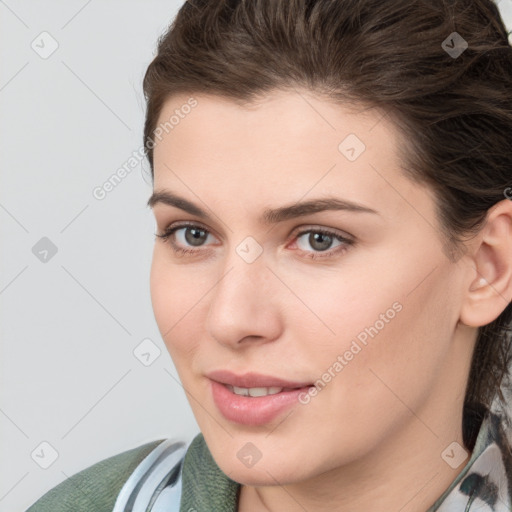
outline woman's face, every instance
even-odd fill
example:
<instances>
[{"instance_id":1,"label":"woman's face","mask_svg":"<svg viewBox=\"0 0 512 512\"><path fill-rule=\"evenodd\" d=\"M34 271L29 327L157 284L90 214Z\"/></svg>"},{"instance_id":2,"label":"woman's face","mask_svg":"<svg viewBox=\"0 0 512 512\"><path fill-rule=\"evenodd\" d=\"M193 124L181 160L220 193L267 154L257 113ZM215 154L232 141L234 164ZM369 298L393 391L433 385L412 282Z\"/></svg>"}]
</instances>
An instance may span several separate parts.
<instances>
[{"instance_id":1,"label":"woman's face","mask_svg":"<svg viewBox=\"0 0 512 512\"><path fill-rule=\"evenodd\" d=\"M167 101L158 122L163 124L173 116L154 148L154 211L158 235L173 227L179 228L166 239L156 238L151 273L151 293L155 317L209 449L220 468L235 481L250 485L298 482L380 453L392 458L407 442L420 441L440 454L453 439L444 437L443 423L462 403L472 345L462 339L457 325L463 295L464 265L450 262L443 248L431 191L407 179L399 168L398 151L401 144L393 125L377 111L350 110L305 92L274 92L246 109L226 99L209 95L175 96ZM174 205L170 194L184 200ZM337 200L337 209L326 202Z\"/></svg>"}]
</instances>

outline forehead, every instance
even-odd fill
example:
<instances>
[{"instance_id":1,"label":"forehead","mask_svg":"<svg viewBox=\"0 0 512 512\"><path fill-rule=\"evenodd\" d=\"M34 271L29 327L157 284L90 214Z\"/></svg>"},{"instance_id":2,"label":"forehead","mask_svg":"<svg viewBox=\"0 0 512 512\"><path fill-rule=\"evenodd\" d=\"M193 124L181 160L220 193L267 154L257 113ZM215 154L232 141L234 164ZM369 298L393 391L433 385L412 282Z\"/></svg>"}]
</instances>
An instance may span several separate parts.
<instances>
[{"instance_id":1,"label":"forehead","mask_svg":"<svg viewBox=\"0 0 512 512\"><path fill-rule=\"evenodd\" d=\"M191 192L200 196L215 197L215 201L225 201L257 205L257 198L265 198L264 204L279 204L286 200L298 200L306 195L317 195L337 192L344 198L398 211L410 208L404 198L408 197L417 202L419 198L413 195L424 193L418 185L411 182L402 172L399 150L402 142L396 128L380 110L353 104L336 104L304 90L291 91L276 91L251 104L241 105L232 100L217 96L202 94L176 95L166 101L158 119L158 125L166 127L155 141L154 154L154 190L165 188L182 191L192 199ZM196 105L192 108L184 107L191 104L192 97Z\"/></svg>"},{"instance_id":2,"label":"forehead","mask_svg":"<svg viewBox=\"0 0 512 512\"><path fill-rule=\"evenodd\" d=\"M236 135L241 136L258 132L258 142L264 143L263 133L268 133L267 141L276 139L275 135L279 135L279 141L282 145L284 139L301 142L305 139L315 139L316 132L332 131L337 132L336 136L341 136L344 131L364 133L374 131L375 141L386 131L388 136L396 137L395 127L385 119L384 111L357 103L336 103L310 91L302 89L276 90L249 102L241 102L237 100L209 94L184 94L174 95L165 101L159 116L156 129L160 127L163 138L171 131L175 134L179 132L184 136L189 135L187 128L191 128L195 133L208 132L204 141L221 139L227 142Z\"/></svg>"},{"instance_id":3,"label":"forehead","mask_svg":"<svg viewBox=\"0 0 512 512\"><path fill-rule=\"evenodd\" d=\"M397 136L395 128L385 117L381 111L358 104L336 104L305 90L284 91L278 90L261 97L255 101L241 105L234 100L214 95L201 94L189 95L182 94L173 96L165 102L159 116L155 130L160 134L155 138L154 158L158 161L172 159L203 157L208 154L213 162L232 159L236 156L255 157L260 161L266 159L293 161L312 152L325 154L332 159L344 156L348 167L356 167L359 154L365 159L370 152L379 152L379 158L396 156ZM252 163L247 159L247 167Z\"/></svg>"}]
</instances>

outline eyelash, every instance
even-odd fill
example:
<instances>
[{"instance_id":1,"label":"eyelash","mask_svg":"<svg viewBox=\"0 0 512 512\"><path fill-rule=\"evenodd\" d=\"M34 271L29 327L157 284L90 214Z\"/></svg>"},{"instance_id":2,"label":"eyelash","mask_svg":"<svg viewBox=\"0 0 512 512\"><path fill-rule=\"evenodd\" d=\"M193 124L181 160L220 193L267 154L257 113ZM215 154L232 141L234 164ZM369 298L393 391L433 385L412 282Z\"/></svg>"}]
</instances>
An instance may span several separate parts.
<instances>
[{"instance_id":1,"label":"eyelash","mask_svg":"<svg viewBox=\"0 0 512 512\"><path fill-rule=\"evenodd\" d=\"M296 239L307 233L320 233L324 235L327 235L339 241L343 244L331 250L311 252L307 251L307 258L312 260L330 257L343 253L351 246L355 244L355 241L344 237L332 231L322 228L312 228L302 230L295 235ZM189 249L180 247L173 242L169 240L177 230L185 228L198 228L208 234L210 234L210 231L197 224L180 224L172 227L167 227L163 234L155 234L155 236L161 239L165 242L169 241L171 248L176 254L183 255L187 254L189 255L196 254L204 249Z\"/></svg>"}]
</instances>

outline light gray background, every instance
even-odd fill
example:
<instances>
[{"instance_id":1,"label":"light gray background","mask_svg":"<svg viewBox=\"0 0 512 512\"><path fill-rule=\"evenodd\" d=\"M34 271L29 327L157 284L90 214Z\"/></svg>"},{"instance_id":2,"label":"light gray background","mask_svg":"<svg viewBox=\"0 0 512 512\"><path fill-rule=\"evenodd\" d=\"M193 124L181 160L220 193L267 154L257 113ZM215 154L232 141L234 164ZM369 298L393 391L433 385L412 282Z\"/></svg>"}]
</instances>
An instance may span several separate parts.
<instances>
[{"instance_id":1,"label":"light gray background","mask_svg":"<svg viewBox=\"0 0 512 512\"><path fill-rule=\"evenodd\" d=\"M157 327L152 311L149 290L149 273L155 225L151 212L145 205L151 191L148 162L139 163L102 201L93 197L93 190L104 183L141 148L145 105L141 86L143 75L154 54L157 37L164 31L183 2L176 0L126 1L0 1L0 96L3 129L0 145L2 180L0 191L0 225L2 241L0 285L1 387L0 422L1 436L0 511L23 511L46 491L78 471L102 459L152 440L174 437L190 441L199 431ZM31 249L45 236L57 247L57 253L41 261ZM500 5L507 26L512 29L512 0L501 0ZM151 355L138 359L133 351L145 340ZM57 50L45 59L40 54L51 49L52 41L45 31L59 44Z\"/></svg>"},{"instance_id":2,"label":"light gray background","mask_svg":"<svg viewBox=\"0 0 512 512\"><path fill-rule=\"evenodd\" d=\"M109 456L153 440L172 437L190 440L199 431L180 385L173 378L176 372L159 334L152 310L149 291L149 274L155 226L151 210L144 205L151 193L148 162L137 166L102 200L94 199L93 189L101 185L141 147L145 106L141 86L143 75L154 54L157 39L174 17L182 1L16 1L0 2L1 63L0 96L2 113L0 215L2 241L0 287L1 368L0 445L2 471L0 479L0 511L23 511L47 490L83 468ZM162 351L150 366L144 366L132 352L147 337ZM40 238L49 237L59 251L44 264L31 251ZM48 49L50 42L37 36L45 30L58 42L59 48L45 60L31 48L32 40ZM44 470L37 462L49 461L52 454L44 445L31 455L45 440L59 453L56 461Z\"/></svg>"}]
</instances>

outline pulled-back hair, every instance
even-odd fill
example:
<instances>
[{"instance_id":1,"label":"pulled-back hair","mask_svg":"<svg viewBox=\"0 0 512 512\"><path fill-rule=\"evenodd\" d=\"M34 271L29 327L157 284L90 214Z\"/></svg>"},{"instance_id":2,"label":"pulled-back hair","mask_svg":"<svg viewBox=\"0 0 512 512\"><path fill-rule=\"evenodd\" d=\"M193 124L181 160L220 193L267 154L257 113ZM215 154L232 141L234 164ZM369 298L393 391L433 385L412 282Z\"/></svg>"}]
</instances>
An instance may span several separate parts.
<instances>
[{"instance_id":1,"label":"pulled-back hair","mask_svg":"<svg viewBox=\"0 0 512 512\"><path fill-rule=\"evenodd\" d=\"M147 69L143 84L147 107L144 131L144 146L153 177L153 136L164 102L174 94L208 93L227 98L242 105L256 101L274 90L305 88L330 101L376 108L393 121L403 139L400 149L401 166L408 177L417 182L429 185L434 192L441 235L450 258L460 257L464 238L473 235L482 227L489 209L506 196L512 184L512 51L505 26L496 5L490 0L195 0L185 2L166 32L159 38L156 56ZM464 443L471 448L474 442L474 416L481 416L482 407L506 407L503 391L509 375L512 306L509 302L497 319L479 329L464 401Z\"/></svg>"}]
</instances>

